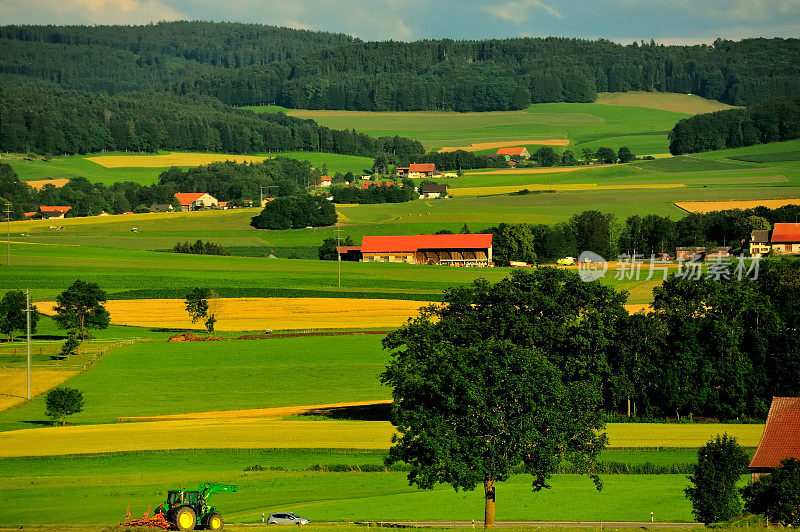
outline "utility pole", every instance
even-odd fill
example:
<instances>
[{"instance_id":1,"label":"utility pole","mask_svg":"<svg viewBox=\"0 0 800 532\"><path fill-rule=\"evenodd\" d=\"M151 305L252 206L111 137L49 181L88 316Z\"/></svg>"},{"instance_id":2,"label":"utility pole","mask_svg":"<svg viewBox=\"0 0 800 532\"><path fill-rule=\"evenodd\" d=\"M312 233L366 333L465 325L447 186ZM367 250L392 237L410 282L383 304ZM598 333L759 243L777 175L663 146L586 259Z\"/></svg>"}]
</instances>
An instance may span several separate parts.
<instances>
[{"instance_id":1,"label":"utility pole","mask_svg":"<svg viewBox=\"0 0 800 532\"><path fill-rule=\"evenodd\" d=\"M30 293L29 289L26 289L26 306L27 328L27 343L26 341L27 349L27 400L31 400L31 348L30 344L31 340L31 312L32 312L30 300Z\"/></svg>"},{"instance_id":2,"label":"utility pole","mask_svg":"<svg viewBox=\"0 0 800 532\"><path fill-rule=\"evenodd\" d=\"M7 265L11 266L10 265L10 222L11 210L12 204L9 202L5 202L5 212L7 220Z\"/></svg>"},{"instance_id":3,"label":"utility pole","mask_svg":"<svg viewBox=\"0 0 800 532\"><path fill-rule=\"evenodd\" d=\"M337 242L336 248L337 258L338 280L338 287L341 287L341 255L339 251L340 243L340 236L341 228L339 223L337 220L336 225L337 236L336 240Z\"/></svg>"}]
</instances>

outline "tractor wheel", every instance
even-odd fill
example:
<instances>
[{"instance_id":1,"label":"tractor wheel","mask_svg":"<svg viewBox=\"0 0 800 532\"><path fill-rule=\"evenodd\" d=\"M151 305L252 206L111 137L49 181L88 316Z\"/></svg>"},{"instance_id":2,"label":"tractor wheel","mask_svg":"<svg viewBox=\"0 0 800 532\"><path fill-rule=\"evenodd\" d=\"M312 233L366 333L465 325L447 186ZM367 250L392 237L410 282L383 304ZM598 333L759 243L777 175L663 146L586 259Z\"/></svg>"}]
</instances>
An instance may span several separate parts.
<instances>
[{"instance_id":1,"label":"tractor wheel","mask_svg":"<svg viewBox=\"0 0 800 532\"><path fill-rule=\"evenodd\" d=\"M192 508L188 506L183 506L176 511L174 518L177 529L181 531L189 531L194 530L197 524L197 519L196 514Z\"/></svg>"},{"instance_id":2,"label":"tractor wheel","mask_svg":"<svg viewBox=\"0 0 800 532\"><path fill-rule=\"evenodd\" d=\"M206 528L209 530L221 530L223 527L223 520L220 514L214 513L207 518L206 523Z\"/></svg>"}]
</instances>

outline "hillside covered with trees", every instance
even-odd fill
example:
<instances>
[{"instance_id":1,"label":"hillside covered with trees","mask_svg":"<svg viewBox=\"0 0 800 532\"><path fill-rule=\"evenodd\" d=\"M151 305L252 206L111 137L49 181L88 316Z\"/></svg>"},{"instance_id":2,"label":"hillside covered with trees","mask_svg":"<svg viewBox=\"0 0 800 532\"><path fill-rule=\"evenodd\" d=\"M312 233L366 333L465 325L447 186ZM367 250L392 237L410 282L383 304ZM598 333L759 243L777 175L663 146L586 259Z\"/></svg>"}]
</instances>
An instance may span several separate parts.
<instances>
[{"instance_id":1,"label":"hillside covered with trees","mask_svg":"<svg viewBox=\"0 0 800 532\"><path fill-rule=\"evenodd\" d=\"M552 37L457 41L446 39L411 42L363 42L346 35L249 24L178 21L138 26L0 26L0 82L113 93L154 88L182 94L206 94L232 105L276 104L291 108L369 110L374 111L435 110L478 111L520 109L534 102L594 102L598 93L636 90L690 93L736 105L749 105L765 99L795 95L800 88L800 48L798 39L745 39L741 41L716 40L712 45L672 46L642 42L623 45L609 41Z\"/></svg>"},{"instance_id":2,"label":"hillside covered with trees","mask_svg":"<svg viewBox=\"0 0 800 532\"><path fill-rule=\"evenodd\" d=\"M474 111L521 109L533 102L592 102L599 91L622 92L636 90L690 93L736 105L746 105L768 98L794 95L800 88L800 50L797 39L747 39L739 42L718 40L711 46L667 46L650 42L625 46L605 40L594 41L550 37L476 41L431 40L409 43L388 42L358 43L335 49L326 49L296 60L203 75L195 80L176 82L172 89L179 93L197 92L214 96L233 105L276 104L292 108L366 110L374 111L439 110Z\"/></svg>"},{"instance_id":3,"label":"hillside covered with trees","mask_svg":"<svg viewBox=\"0 0 800 532\"><path fill-rule=\"evenodd\" d=\"M800 97L769 100L749 106L745 109L732 109L696 115L679 121L669 134L670 143L669 148L672 155L677 155L754 145L755 144L785 141L800 138Z\"/></svg>"},{"instance_id":4,"label":"hillside covered with trees","mask_svg":"<svg viewBox=\"0 0 800 532\"><path fill-rule=\"evenodd\" d=\"M304 120L280 114L257 114L247 110L234 109L210 97L182 97L156 92L116 95L54 89L40 89L0 84L0 151L25 153L78 154L106 151L132 151L155 152L159 150L202 151L233 153L255 153L289 151L316 151L373 157L382 152L401 157L424 151L420 142L395 136L377 139L351 130L333 130L319 125L312 120Z\"/></svg>"},{"instance_id":5,"label":"hillside covered with trees","mask_svg":"<svg viewBox=\"0 0 800 532\"><path fill-rule=\"evenodd\" d=\"M346 35L253 24L176 21L134 26L45 26L13 25L0 27L0 79L35 85L114 93L145 89L155 84L166 83L215 70L260 65L301 57L323 49L352 43L358 40Z\"/></svg>"}]
</instances>

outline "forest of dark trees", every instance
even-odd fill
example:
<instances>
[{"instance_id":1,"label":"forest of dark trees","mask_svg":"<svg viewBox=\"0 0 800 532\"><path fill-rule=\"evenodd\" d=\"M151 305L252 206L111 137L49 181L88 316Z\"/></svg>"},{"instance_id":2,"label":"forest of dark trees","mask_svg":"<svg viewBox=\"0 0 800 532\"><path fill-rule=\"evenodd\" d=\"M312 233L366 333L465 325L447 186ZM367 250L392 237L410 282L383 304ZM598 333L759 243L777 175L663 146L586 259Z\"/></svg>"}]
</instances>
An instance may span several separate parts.
<instances>
[{"instance_id":1,"label":"forest of dark trees","mask_svg":"<svg viewBox=\"0 0 800 532\"><path fill-rule=\"evenodd\" d=\"M217 70L259 65L296 58L327 48L358 42L348 35L251 24L177 21L135 26L42 26L14 25L0 27L0 74L3 78L46 86L113 93L145 89L155 84L167 83Z\"/></svg>"},{"instance_id":2,"label":"forest of dark trees","mask_svg":"<svg viewBox=\"0 0 800 532\"><path fill-rule=\"evenodd\" d=\"M672 155L677 155L753 145L763 143L776 142L800 138L800 97L766 100L743 109L732 109L696 115L679 121L669 134L670 143L669 148Z\"/></svg>"},{"instance_id":3,"label":"forest of dark trees","mask_svg":"<svg viewBox=\"0 0 800 532\"><path fill-rule=\"evenodd\" d=\"M520 109L534 102L594 102L599 91L620 92L636 90L690 93L736 105L749 105L765 99L790 96L800 92L799 39L747 39L740 41L716 40L713 45L673 46L642 42L623 45L608 41L552 37L470 41L432 40L413 42L363 42L346 35L249 24L180 21L137 26L0 26L0 80L10 83L114 93L147 89L166 90L181 94L207 94L231 105L277 104L292 108L369 110L375 111L434 110L479 111Z\"/></svg>"},{"instance_id":4,"label":"forest of dark trees","mask_svg":"<svg viewBox=\"0 0 800 532\"><path fill-rule=\"evenodd\" d=\"M373 157L382 152L405 158L424 151L420 142L400 137L375 138L352 130L332 130L313 121L296 118L277 113L261 114L232 108L210 97L183 97L161 93L145 93L118 95L26 87L0 84L0 151L21 153L80 154L107 151L130 151L155 152L159 150L202 151L233 153L255 153L289 151L316 151Z\"/></svg>"},{"instance_id":5,"label":"forest of dark trees","mask_svg":"<svg viewBox=\"0 0 800 532\"><path fill-rule=\"evenodd\" d=\"M800 89L800 50L797 39L747 39L739 42L718 40L711 46L666 46L650 42L625 46L608 41L549 37L476 41L429 40L410 43L386 42L352 44L334 49L325 49L296 60L206 74L193 80L174 82L175 92L209 94L233 105L277 104L292 108L367 110L373 111L438 110L475 111L520 109L533 102L594 102L598 91L622 92L636 90L690 93L736 105L748 105L763 99L795 95Z\"/></svg>"}]
</instances>

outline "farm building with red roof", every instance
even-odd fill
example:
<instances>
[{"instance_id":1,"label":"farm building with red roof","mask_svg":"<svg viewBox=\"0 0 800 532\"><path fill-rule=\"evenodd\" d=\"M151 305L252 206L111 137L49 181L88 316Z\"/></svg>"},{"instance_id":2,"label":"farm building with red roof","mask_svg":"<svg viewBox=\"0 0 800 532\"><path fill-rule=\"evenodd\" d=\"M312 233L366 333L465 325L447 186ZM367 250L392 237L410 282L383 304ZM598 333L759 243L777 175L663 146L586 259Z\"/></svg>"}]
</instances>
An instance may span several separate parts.
<instances>
[{"instance_id":1,"label":"farm building with red roof","mask_svg":"<svg viewBox=\"0 0 800 532\"><path fill-rule=\"evenodd\" d=\"M778 254L800 254L800 223L775 223L771 236L771 249Z\"/></svg>"},{"instance_id":2,"label":"farm building with red roof","mask_svg":"<svg viewBox=\"0 0 800 532\"><path fill-rule=\"evenodd\" d=\"M360 255L358 259L364 262L398 262L414 264L437 264L457 266L472 266L483 267L492 265L492 234L443 234L437 235L388 236L364 236L360 248L348 247L339 251L343 260L352 259Z\"/></svg>"},{"instance_id":3,"label":"farm building with red roof","mask_svg":"<svg viewBox=\"0 0 800 532\"><path fill-rule=\"evenodd\" d=\"M507 147L505 148L499 148L495 156L504 156L508 158L515 156L521 157L525 159L530 159L530 154L526 148L527 147Z\"/></svg>"},{"instance_id":4,"label":"farm building with red roof","mask_svg":"<svg viewBox=\"0 0 800 532\"><path fill-rule=\"evenodd\" d=\"M414 163L407 167L398 167L397 170L398 174L412 178L421 177L429 177L440 174L436 169L434 163Z\"/></svg>"},{"instance_id":5,"label":"farm building with red roof","mask_svg":"<svg viewBox=\"0 0 800 532\"><path fill-rule=\"evenodd\" d=\"M800 459L800 397L774 397L772 401L762 436L757 449L749 465L749 469L754 480L763 474L767 474L779 466L781 461L788 458Z\"/></svg>"},{"instance_id":6,"label":"farm building with red roof","mask_svg":"<svg viewBox=\"0 0 800 532\"><path fill-rule=\"evenodd\" d=\"M174 196L181 203L181 210L185 212L202 209L206 207L218 206L218 200L212 196L206 193L175 193Z\"/></svg>"},{"instance_id":7,"label":"farm building with red roof","mask_svg":"<svg viewBox=\"0 0 800 532\"><path fill-rule=\"evenodd\" d=\"M63 219L67 212L71 210L71 206L40 206L37 212L39 217L43 219Z\"/></svg>"}]
</instances>

